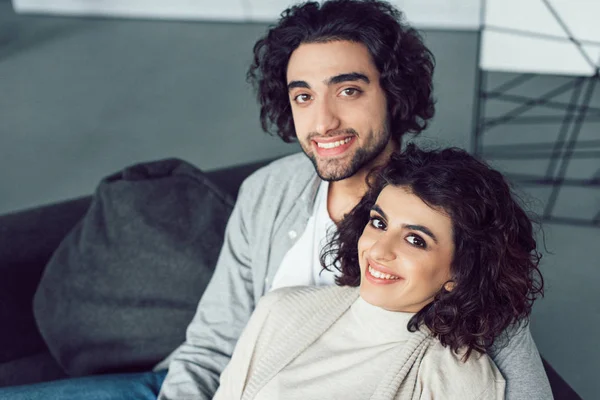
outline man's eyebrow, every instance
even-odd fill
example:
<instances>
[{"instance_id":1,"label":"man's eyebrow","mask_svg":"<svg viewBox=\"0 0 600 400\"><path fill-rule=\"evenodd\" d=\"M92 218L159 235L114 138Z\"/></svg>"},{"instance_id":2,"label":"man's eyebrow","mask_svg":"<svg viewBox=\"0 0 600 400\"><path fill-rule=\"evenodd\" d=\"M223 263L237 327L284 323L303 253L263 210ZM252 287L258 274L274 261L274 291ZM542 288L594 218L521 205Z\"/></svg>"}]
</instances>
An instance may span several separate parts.
<instances>
[{"instance_id":1,"label":"man's eyebrow","mask_svg":"<svg viewBox=\"0 0 600 400\"><path fill-rule=\"evenodd\" d=\"M370 79L365 75L361 73L355 72L350 73L340 74L327 79L324 81L326 85L333 85L345 82L359 81L363 81L368 84L370 83ZM310 89L310 85L305 81L292 81L287 85L288 91L289 91L295 88L301 88Z\"/></svg>"},{"instance_id":2,"label":"man's eyebrow","mask_svg":"<svg viewBox=\"0 0 600 400\"><path fill-rule=\"evenodd\" d=\"M295 88L303 88L310 89L310 85L305 81L292 81L287 85L288 91L289 91Z\"/></svg>"},{"instance_id":3,"label":"man's eyebrow","mask_svg":"<svg viewBox=\"0 0 600 400\"><path fill-rule=\"evenodd\" d=\"M361 73L355 72L350 73L342 74L331 77L324 82L328 85L332 85L342 83L342 82L357 81L361 80L368 84L370 80L367 76Z\"/></svg>"},{"instance_id":4,"label":"man's eyebrow","mask_svg":"<svg viewBox=\"0 0 600 400\"><path fill-rule=\"evenodd\" d=\"M427 235L431 237L437 245L438 241L436 237L431 230L424 226L420 225L405 224L404 227L408 229L415 230L422 232Z\"/></svg>"}]
</instances>

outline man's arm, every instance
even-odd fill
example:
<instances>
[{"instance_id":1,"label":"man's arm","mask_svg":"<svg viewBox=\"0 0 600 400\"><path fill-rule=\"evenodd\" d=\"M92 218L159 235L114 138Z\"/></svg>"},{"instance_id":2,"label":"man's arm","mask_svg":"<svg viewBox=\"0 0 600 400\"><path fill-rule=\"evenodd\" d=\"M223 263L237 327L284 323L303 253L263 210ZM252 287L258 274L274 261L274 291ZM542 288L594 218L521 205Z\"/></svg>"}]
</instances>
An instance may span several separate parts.
<instances>
[{"instance_id":1,"label":"man's arm","mask_svg":"<svg viewBox=\"0 0 600 400\"><path fill-rule=\"evenodd\" d=\"M186 341L175 352L169 364L169 370L158 397L159 400L190 399L211 399L218 387L219 376L229 361L234 347L254 308L253 285L248 232L252 209L254 205L243 184L236 204L227 225L224 243L213 276L200 301L195 315L187 330Z\"/></svg>"},{"instance_id":2,"label":"man's arm","mask_svg":"<svg viewBox=\"0 0 600 400\"><path fill-rule=\"evenodd\" d=\"M505 347L501 345L491 349L490 355L507 382L505 395L507 400L549 400L553 399L551 388L538 351L530 332L529 325L523 324L519 327L509 328L506 332L508 342Z\"/></svg>"}]
</instances>

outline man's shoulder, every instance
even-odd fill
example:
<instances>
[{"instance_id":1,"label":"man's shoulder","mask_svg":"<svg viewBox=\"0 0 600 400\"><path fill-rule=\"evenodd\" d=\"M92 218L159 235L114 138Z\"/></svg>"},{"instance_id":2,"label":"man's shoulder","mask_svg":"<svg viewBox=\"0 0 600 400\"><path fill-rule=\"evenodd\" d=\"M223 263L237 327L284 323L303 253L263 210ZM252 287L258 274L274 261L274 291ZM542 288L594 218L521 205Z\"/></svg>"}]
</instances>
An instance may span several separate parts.
<instances>
[{"instance_id":1,"label":"man's shoulder","mask_svg":"<svg viewBox=\"0 0 600 400\"><path fill-rule=\"evenodd\" d=\"M247 191L263 195L266 193L287 192L291 190L298 193L304 190L308 184L314 181L317 177L314 167L308 158L302 153L296 153L276 160L252 173L241 186Z\"/></svg>"},{"instance_id":2,"label":"man's shoulder","mask_svg":"<svg viewBox=\"0 0 600 400\"><path fill-rule=\"evenodd\" d=\"M293 177L299 176L307 179L316 176L314 168L311 162L302 152L298 153L295 153L275 160L263 167L259 169L249 176L248 180L252 180L277 179L283 181L288 181Z\"/></svg>"}]
</instances>

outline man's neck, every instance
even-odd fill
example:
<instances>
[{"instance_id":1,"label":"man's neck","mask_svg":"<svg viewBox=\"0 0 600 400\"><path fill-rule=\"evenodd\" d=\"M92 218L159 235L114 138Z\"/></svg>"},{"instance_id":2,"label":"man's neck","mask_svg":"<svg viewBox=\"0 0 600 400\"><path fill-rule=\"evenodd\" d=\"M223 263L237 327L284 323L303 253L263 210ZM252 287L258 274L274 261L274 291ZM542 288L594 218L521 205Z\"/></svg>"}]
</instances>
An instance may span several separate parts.
<instances>
[{"instance_id":1,"label":"man's neck","mask_svg":"<svg viewBox=\"0 0 600 400\"><path fill-rule=\"evenodd\" d=\"M351 177L338 181L330 182L327 199L327 207L330 217L336 224L340 222L346 214L350 212L359 202L366 193L368 189L367 180L368 175L371 170L376 167L385 164L389 159L396 146L391 144L374 160L368 165L364 167Z\"/></svg>"},{"instance_id":2,"label":"man's neck","mask_svg":"<svg viewBox=\"0 0 600 400\"><path fill-rule=\"evenodd\" d=\"M327 206L330 217L336 224L340 222L345 214L349 213L365 194L367 190L366 177L368 172L361 171L351 177L341 181L330 182L327 200Z\"/></svg>"}]
</instances>

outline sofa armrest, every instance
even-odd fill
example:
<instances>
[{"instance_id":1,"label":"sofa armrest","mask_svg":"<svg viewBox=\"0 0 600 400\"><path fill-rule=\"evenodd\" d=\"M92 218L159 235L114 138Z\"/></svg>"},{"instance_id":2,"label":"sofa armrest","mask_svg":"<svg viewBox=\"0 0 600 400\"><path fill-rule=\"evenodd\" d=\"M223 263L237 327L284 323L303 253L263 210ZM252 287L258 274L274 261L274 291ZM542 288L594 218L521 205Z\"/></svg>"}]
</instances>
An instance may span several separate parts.
<instances>
[{"instance_id":1,"label":"sofa armrest","mask_svg":"<svg viewBox=\"0 0 600 400\"><path fill-rule=\"evenodd\" d=\"M77 199L0 216L0 343L5 343L0 348L0 363L14 360L44 351L46 347L36 327L32 309L32 299L46 264L53 252L64 237L82 217L89 206L91 197Z\"/></svg>"},{"instance_id":2,"label":"sofa armrest","mask_svg":"<svg viewBox=\"0 0 600 400\"><path fill-rule=\"evenodd\" d=\"M552 367L546 360L542 358L542 361L551 386L552 392L555 400L581 400L581 398L568 384Z\"/></svg>"}]
</instances>

